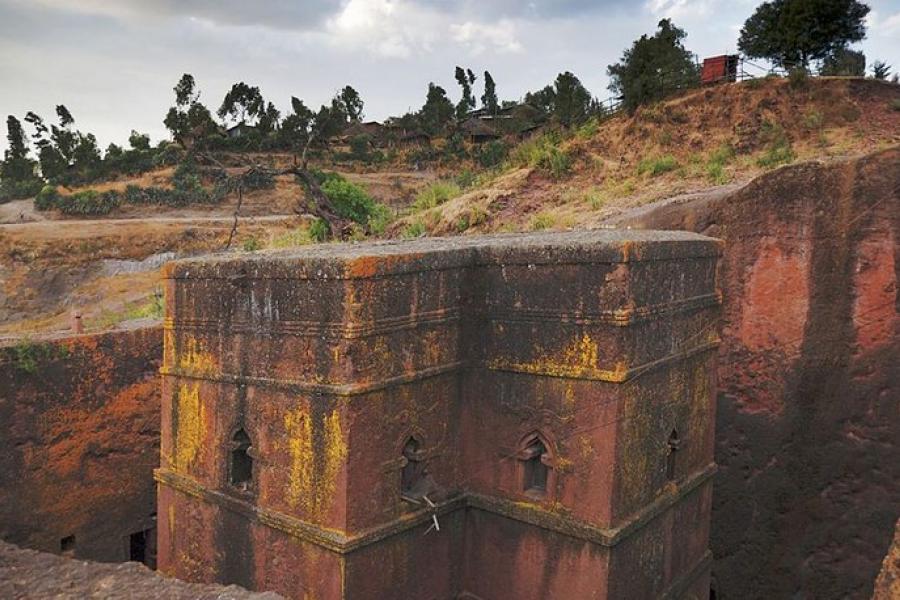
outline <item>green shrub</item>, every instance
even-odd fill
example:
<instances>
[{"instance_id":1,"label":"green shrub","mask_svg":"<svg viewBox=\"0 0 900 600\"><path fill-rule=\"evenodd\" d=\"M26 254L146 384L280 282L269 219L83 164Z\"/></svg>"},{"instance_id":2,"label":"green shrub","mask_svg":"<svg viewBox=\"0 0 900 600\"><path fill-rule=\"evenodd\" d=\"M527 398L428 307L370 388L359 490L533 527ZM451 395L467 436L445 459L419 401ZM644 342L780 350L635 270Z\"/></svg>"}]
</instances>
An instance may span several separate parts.
<instances>
[{"instance_id":1,"label":"green shrub","mask_svg":"<svg viewBox=\"0 0 900 600\"><path fill-rule=\"evenodd\" d=\"M455 182L460 188L464 190L469 188L476 184L478 177L475 173L468 169L465 169L454 178Z\"/></svg>"},{"instance_id":2,"label":"green shrub","mask_svg":"<svg viewBox=\"0 0 900 600\"><path fill-rule=\"evenodd\" d=\"M649 157L641 160L638 165L637 169L638 175L648 174L653 177L672 171L678 168L679 164L676 158L670 154L657 157Z\"/></svg>"},{"instance_id":3,"label":"green shrub","mask_svg":"<svg viewBox=\"0 0 900 600\"><path fill-rule=\"evenodd\" d=\"M329 199L340 216L361 224L366 224L375 207L376 203L363 188L338 176L339 177L330 177L321 184L321 190Z\"/></svg>"},{"instance_id":4,"label":"green shrub","mask_svg":"<svg viewBox=\"0 0 900 600\"><path fill-rule=\"evenodd\" d=\"M60 196L57 187L50 185L45 185L40 191L35 198L34 205L35 209L39 211L44 211L56 208L58 200Z\"/></svg>"},{"instance_id":5,"label":"green shrub","mask_svg":"<svg viewBox=\"0 0 900 600\"><path fill-rule=\"evenodd\" d=\"M372 141L372 136L365 134L352 137L349 141L350 155L352 159L368 162L371 160L370 149Z\"/></svg>"},{"instance_id":6,"label":"green shrub","mask_svg":"<svg viewBox=\"0 0 900 600\"><path fill-rule=\"evenodd\" d=\"M319 218L312 222L308 230L309 239L318 242L324 242L330 234L330 228L327 222L323 219Z\"/></svg>"},{"instance_id":7,"label":"green shrub","mask_svg":"<svg viewBox=\"0 0 900 600\"><path fill-rule=\"evenodd\" d=\"M900 111L900 99L893 99L890 104L890 108L894 111Z\"/></svg>"},{"instance_id":8,"label":"green shrub","mask_svg":"<svg viewBox=\"0 0 900 600\"><path fill-rule=\"evenodd\" d=\"M458 196L461 192L460 186L453 182L447 181L438 181L429 185L418 192L413 203L414 210L423 210L433 208L446 202Z\"/></svg>"},{"instance_id":9,"label":"green shrub","mask_svg":"<svg viewBox=\"0 0 900 600\"><path fill-rule=\"evenodd\" d=\"M475 153L475 158L480 165L485 168L490 168L501 164L506 158L509 151L506 143L500 140L496 140L479 146Z\"/></svg>"},{"instance_id":10,"label":"green shrub","mask_svg":"<svg viewBox=\"0 0 900 600\"><path fill-rule=\"evenodd\" d=\"M368 221L368 228L370 233L374 235L379 235L383 234L387 227L393 219L393 215L388 207L377 202L369 216Z\"/></svg>"},{"instance_id":11,"label":"green shrub","mask_svg":"<svg viewBox=\"0 0 900 600\"><path fill-rule=\"evenodd\" d=\"M33 197L41 191L44 185L43 180L35 178L25 181L0 181L0 203L18 199Z\"/></svg>"},{"instance_id":12,"label":"green shrub","mask_svg":"<svg viewBox=\"0 0 900 600\"><path fill-rule=\"evenodd\" d=\"M59 195L56 201L56 207L63 213L68 215L91 216L106 215L121 205L121 198L117 191L98 192L94 190L84 190L70 195Z\"/></svg>"}]
</instances>

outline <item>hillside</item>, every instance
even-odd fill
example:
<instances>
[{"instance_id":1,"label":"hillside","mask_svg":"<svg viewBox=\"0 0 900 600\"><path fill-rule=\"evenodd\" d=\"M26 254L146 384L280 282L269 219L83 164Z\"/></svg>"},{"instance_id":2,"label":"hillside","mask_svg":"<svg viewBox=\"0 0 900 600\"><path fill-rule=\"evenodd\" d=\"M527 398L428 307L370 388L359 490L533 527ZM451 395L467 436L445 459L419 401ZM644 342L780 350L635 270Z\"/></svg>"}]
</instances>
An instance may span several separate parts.
<instances>
[{"instance_id":1,"label":"hillside","mask_svg":"<svg viewBox=\"0 0 900 600\"><path fill-rule=\"evenodd\" d=\"M638 110L634 115L621 114L599 124L588 124L558 144L539 138L525 142L511 153L511 169L497 173L486 183L435 208L419 211L400 220L390 231L395 237L420 234L439 235L475 232L571 228L597 225L622 211L664 198L722 187L730 189L780 165L811 160L827 161L859 155L900 143L900 85L867 79L837 78L813 78L796 85L783 78L754 80L695 90L680 97Z\"/></svg>"},{"instance_id":2,"label":"hillside","mask_svg":"<svg viewBox=\"0 0 900 600\"><path fill-rule=\"evenodd\" d=\"M784 79L765 79L701 89L636 112L590 123L567 135L548 131L514 145L503 165L477 171L470 160L451 167L405 165L399 160L371 165L330 163L319 167L337 170L398 216L384 234L392 237L608 226L620 215L658 200L699 194L724 196L757 176L782 165L812 160L828 162L900 144L900 86L873 80L816 77L798 86ZM71 310L80 310L88 330L103 330L142 317L160 316L158 264L162 260L224 249L232 228L237 199L231 194L218 204L176 207L125 204L103 217L67 217L56 211L35 211L31 200L0 205L0 249L0 336L68 329ZM306 231L309 220L294 213L305 192L291 176L276 176L273 187L245 192L236 237L228 251L243 251L312 243ZM93 190L124 192L129 185L167 187L174 171L171 166L134 177L90 186ZM219 156L229 174L239 174L250 164L282 165L292 157L275 154Z\"/></svg>"}]
</instances>

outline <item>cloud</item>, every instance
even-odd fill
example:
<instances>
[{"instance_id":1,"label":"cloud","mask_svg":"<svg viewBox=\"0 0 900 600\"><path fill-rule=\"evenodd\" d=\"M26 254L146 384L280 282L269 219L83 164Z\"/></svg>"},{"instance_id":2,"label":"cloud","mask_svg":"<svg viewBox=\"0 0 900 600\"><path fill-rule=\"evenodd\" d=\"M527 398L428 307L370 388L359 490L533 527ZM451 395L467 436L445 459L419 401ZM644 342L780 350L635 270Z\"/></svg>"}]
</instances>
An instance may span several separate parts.
<instances>
[{"instance_id":1,"label":"cloud","mask_svg":"<svg viewBox=\"0 0 900 600\"><path fill-rule=\"evenodd\" d=\"M486 24L469 21L459 24L453 24L450 28L453 40L470 49L471 54L478 56L491 48L501 52L516 53L523 51L523 47L516 36L515 25L509 19L503 19L493 24Z\"/></svg>"},{"instance_id":2,"label":"cloud","mask_svg":"<svg viewBox=\"0 0 900 600\"><path fill-rule=\"evenodd\" d=\"M716 0L648 0L646 7L652 14L661 17L670 18L677 21L679 19L703 17L709 15L712 11L713 5L716 4Z\"/></svg>"},{"instance_id":3,"label":"cloud","mask_svg":"<svg viewBox=\"0 0 900 600\"><path fill-rule=\"evenodd\" d=\"M76 0L12 0L17 4L43 7L50 10L90 15L134 22L149 19L165 19L190 18L199 19L222 25L261 25L275 29L311 30L321 25L322 21L341 7L337 2L326 0L268 0L264 3L241 0Z\"/></svg>"},{"instance_id":4,"label":"cloud","mask_svg":"<svg viewBox=\"0 0 900 600\"><path fill-rule=\"evenodd\" d=\"M889 14L886 18L881 18L879 12L872 10L867 17L866 22L869 29L876 35L885 36L900 35L900 12Z\"/></svg>"},{"instance_id":5,"label":"cloud","mask_svg":"<svg viewBox=\"0 0 900 600\"><path fill-rule=\"evenodd\" d=\"M325 28L331 46L339 50L365 51L389 58L410 58L414 53L430 51L437 39L441 26L439 17L434 11L426 9L406 0L349 0L340 12L327 20Z\"/></svg>"}]
</instances>

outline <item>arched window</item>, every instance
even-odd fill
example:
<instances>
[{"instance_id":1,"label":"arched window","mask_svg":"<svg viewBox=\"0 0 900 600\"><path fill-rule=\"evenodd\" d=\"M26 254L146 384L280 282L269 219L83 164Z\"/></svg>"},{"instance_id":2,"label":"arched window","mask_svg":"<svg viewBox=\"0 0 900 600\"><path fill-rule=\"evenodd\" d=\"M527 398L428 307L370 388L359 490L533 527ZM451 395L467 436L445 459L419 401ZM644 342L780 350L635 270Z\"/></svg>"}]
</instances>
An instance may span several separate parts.
<instances>
[{"instance_id":1,"label":"arched window","mask_svg":"<svg viewBox=\"0 0 900 600\"><path fill-rule=\"evenodd\" d=\"M416 499L427 493L427 475L424 462L422 460L419 441L412 437L410 437L405 444L402 451L403 463L401 474L401 497Z\"/></svg>"},{"instance_id":2,"label":"arched window","mask_svg":"<svg viewBox=\"0 0 900 600\"><path fill-rule=\"evenodd\" d=\"M676 476L676 462L678 450L680 445L680 441L677 430L673 429L669 437L667 444L666 469L666 474L667 480L674 480Z\"/></svg>"},{"instance_id":3,"label":"arched window","mask_svg":"<svg viewBox=\"0 0 900 600\"><path fill-rule=\"evenodd\" d=\"M523 489L527 494L542 495L546 493L548 486L548 481L550 469L548 463L550 458L545 443L537 436L533 436L525 445L519 456L523 463Z\"/></svg>"},{"instance_id":4,"label":"arched window","mask_svg":"<svg viewBox=\"0 0 900 600\"><path fill-rule=\"evenodd\" d=\"M253 475L253 460L250 454L251 441L244 429L239 429L234 435L231 442L231 450L230 481L232 485L243 491L249 489Z\"/></svg>"}]
</instances>

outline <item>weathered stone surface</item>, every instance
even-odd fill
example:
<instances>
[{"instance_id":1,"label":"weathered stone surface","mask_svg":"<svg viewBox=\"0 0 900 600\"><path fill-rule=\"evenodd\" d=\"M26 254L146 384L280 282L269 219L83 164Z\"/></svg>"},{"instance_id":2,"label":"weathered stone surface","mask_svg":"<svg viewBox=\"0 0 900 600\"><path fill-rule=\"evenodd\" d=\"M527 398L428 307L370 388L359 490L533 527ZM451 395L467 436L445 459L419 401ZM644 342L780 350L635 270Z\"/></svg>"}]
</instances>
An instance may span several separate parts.
<instances>
[{"instance_id":1,"label":"weathered stone surface","mask_svg":"<svg viewBox=\"0 0 900 600\"><path fill-rule=\"evenodd\" d=\"M149 532L141 550L152 564L156 519L155 486L151 475L159 460L159 369L162 351L162 329L158 327L21 342L0 349L0 508L0 539L51 553L65 550L77 557L106 561L128 560L132 555L130 535Z\"/></svg>"},{"instance_id":2,"label":"weathered stone surface","mask_svg":"<svg viewBox=\"0 0 900 600\"><path fill-rule=\"evenodd\" d=\"M646 208L618 220L618 224L659 229L689 229L726 240L720 276L724 300L724 324L719 357L719 392L715 459L720 467L715 484L711 546L715 557L714 574L721 598L868 598L900 508L900 326L898 288L900 260L900 149L894 148L843 163L796 165L764 176L733 193Z\"/></svg>"},{"instance_id":3,"label":"weathered stone surface","mask_svg":"<svg viewBox=\"0 0 900 600\"><path fill-rule=\"evenodd\" d=\"M875 588L872 600L895 600L900 597L900 520L898 520L894 535L893 541L883 561L880 573L875 583Z\"/></svg>"},{"instance_id":4,"label":"weathered stone surface","mask_svg":"<svg viewBox=\"0 0 900 600\"><path fill-rule=\"evenodd\" d=\"M0 541L0 597L11 600L46 600L50 598L58 600L79 600L88 598L102 600L277 600L282 597L273 593L252 593L235 586L227 586L193 584L162 577L138 563L109 564L78 560L25 549Z\"/></svg>"},{"instance_id":5,"label":"weathered stone surface","mask_svg":"<svg viewBox=\"0 0 900 600\"><path fill-rule=\"evenodd\" d=\"M708 516L710 512L718 306L716 266L721 246L714 240L686 232L595 232L513 235L319 247L294 251L183 261L168 265L160 481L160 569L188 580L228 582L298 598L514 598L701 597L708 593ZM436 506L430 510L416 490L425 491ZM436 515L441 531L430 530Z\"/></svg>"}]
</instances>

